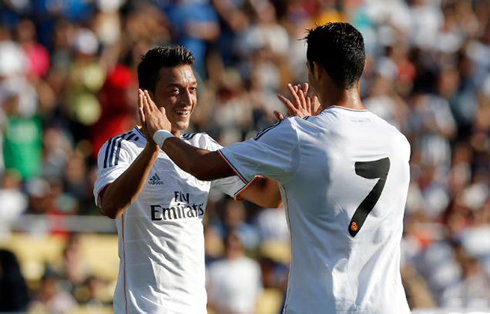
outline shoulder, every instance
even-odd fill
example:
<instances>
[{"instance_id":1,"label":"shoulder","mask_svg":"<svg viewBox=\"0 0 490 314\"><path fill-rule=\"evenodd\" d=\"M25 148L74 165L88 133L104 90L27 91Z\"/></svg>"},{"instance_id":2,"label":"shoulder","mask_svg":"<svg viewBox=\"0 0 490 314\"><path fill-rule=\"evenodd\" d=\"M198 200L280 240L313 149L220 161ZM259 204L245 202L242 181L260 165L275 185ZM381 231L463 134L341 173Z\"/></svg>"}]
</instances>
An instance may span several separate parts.
<instances>
[{"instance_id":1,"label":"shoulder","mask_svg":"<svg viewBox=\"0 0 490 314\"><path fill-rule=\"evenodd\" d=\"M135 129L129 131L110 138L105 142L98 152L99 158L103 157L106 161L109 157L116 155L115 154L119 155L121 150L131 150L130 147L136 148L136 145L144 136Z\"/></svg>"},{"instance_id":2,"label":"shoulder","mask_svg":"<svg viewBox=\"0 0 490 314\"><path fill-rule=\"evenodd\" d=\"M299 120L305 121L306 120L300 118L294 117L290 117L281 120L267 127L260 131L255 135L253 139L257 141L258 140L264 138L266 138L272 136L277 136L273 134L282 133L295 132L297 125Z\"/></svg>"},{"instance_id":3,"label":"shoulder","mask_svg":"<svg viewBox=\"0 0 490 314\"><path fill-rule=\"evenodd\" d=\"M116 145L120 145L124 143L135 143L139 141L144 136L135 129L133 129L129 131L115 136L108 139L104 144L101 149L112 147Z\"/></svg>"},{"instance_id":4,"label":"shoulder","mask_svg":"<svg viewBox=\"0 0 490 314\"><path fill-rule=\"evenodd\" d=\"M390 136L390 144L399 152L403 154L408 157L409 157L411 149L410 143L404 134L395 126L389 123L389 122L374 114L373 114L379 121L379 123L383 125L384 133Z\"/></svg>"},{"instance_id":5,"label":"shoulder","mask_svg":"<svg viewBox=\"0 0 490 314\"><path fill-rule=\"evenodd\" d=\"M204 132L193 132L189 133L182 133L180 138L191 145L196 146L194 147L202 148L210 150L215 150L221 148L221 145L214 139L208 134Z\"/></svg>"}]
</instances>

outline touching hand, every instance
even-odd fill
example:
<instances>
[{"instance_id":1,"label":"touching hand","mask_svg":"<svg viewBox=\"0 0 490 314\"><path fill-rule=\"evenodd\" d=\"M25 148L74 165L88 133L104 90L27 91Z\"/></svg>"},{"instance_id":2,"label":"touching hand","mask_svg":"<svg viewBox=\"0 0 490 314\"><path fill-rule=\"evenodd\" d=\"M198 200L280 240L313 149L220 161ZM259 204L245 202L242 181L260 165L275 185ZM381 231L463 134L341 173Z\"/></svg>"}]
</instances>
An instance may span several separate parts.
<instances>
[{"instance_id":1,"label":"touching hand","mask_svg":"<svg viewBox=\"0 0 490 314\"><path fill-rule=\"evenodd\" d=\"M153 140L151 135L149 133L146 124L146 120L143 109L144 105L143 106L144 98L144 93L140 88L138 91L138 114L139 122L141 126L141 130L146 139L148 144L151 145L156 145Z\"/></svg>"},{"instance_id":2,"label":"touching hand","mask_svg":"<svg viewBox=\"0 0 490 314\"><path fill-rule=\"evenodd\" d=\"M165 109L163 107L159 108L157 107L146 90L145 91L139 90L139 105L138 110L140 118L143 128L146 132L145 135L148 141L150 140L153 141L153 136L156 131L160 130L164 130L171 131L171 125L165 113Z\"/></svg>"},{"instance_id":3,"label":"touching hand","mask_svg":"<svg viewBox=\"0 0 490 314\"><path fill-rule=\"evenodd\" d=\"M296 116L302 118L308 116L312 116L316 115L320 113L322 109L317 96L315 95L311 97L307 95L309 86L308 83L305 83L301 86L300 84L293 86L292 84L288 84L288 90L293 100L291 101L282 95L277 95L279 99L284 105L286 108L286 112L287 116ZM278 120L282 120L284 117L280 112L274 111L273 113Z\"/></svg>"}]
</instances>

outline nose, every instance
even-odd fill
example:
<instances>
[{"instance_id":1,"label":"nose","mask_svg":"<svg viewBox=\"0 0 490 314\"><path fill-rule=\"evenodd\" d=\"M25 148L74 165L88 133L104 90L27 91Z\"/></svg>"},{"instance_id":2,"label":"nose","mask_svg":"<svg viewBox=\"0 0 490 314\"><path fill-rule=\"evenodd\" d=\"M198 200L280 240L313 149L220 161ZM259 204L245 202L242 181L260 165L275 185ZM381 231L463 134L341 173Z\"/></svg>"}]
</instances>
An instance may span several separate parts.
<instances>
[{"instance_id":1,"label":"nose","mask_svg":"<svg viewBox=\"0 0 490 314\"><path fill-rule=\"evenodd\" d=\"M185 104L188 105L192 105L194 100L194 95L189 89L185 89L185 91L181 93L180 94L180 102Z\"/></svg>"}]
</instances>

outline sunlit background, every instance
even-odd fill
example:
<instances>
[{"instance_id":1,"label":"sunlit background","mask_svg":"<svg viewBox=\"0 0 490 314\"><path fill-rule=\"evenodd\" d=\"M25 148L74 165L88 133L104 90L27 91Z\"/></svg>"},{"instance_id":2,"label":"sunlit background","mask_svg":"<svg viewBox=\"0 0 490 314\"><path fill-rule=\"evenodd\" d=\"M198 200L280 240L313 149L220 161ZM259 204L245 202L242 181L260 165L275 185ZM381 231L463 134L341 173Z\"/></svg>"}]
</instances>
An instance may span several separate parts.
<instances>
[{"instance_id":1,"label":"sunlit background","mask_svg":"<svg viewBox=\"0 0 490 314\"><path fill-rule=\"evenodd\" d=\"M275 121L271 112L282 107L275 94L285 92L285 84L306 82L305 29L330 21L349 21L364 34L368 59L362 83L362 97L367 108L399 128L411 142L411 182L406 209L402 268L403 280L411 309L439 308L438 313L447 313L446 309L490 308L490 155L490 0L479 0L172 0L0 0L0 219L0 311L44 313L110 313L118 266L117 237L113 220L98 215L91 192L96 175L95 157L102 144L109 138L130 129L135 124L137 88L136 66L141 55L155 45L178 43L191 50L196 58L195 70L199 81L199 102L189 131L206 132L225 145L248 138ZM289 238L283 208L260 208L212 193L205 216L206 259L210 313L238 313L279 314L282 307L288 276ZM235 259L252 259L248 267L231 268ZM224 237L231 229L238 236L225 244ZM234 258L224 258L224 250L233 251ZM433 313L437 310L420 310L416 313Z\"/></svg>"}]
</instances>

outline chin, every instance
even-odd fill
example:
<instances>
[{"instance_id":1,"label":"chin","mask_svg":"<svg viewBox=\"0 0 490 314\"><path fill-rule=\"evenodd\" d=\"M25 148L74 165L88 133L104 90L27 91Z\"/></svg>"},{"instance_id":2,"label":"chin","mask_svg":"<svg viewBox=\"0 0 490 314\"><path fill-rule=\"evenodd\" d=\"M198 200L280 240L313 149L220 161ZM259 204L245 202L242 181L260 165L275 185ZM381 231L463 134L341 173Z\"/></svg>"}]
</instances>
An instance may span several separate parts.
<instances>
[{"instance_id":1,"label":"chin","mask_svg":"<svg viewBox=\"0 0 490 314\"><path fill-rule=\"evenodd\" d=\"M175 132L182 132L186 130L188 128L189 124L188 122L178 122L173 124L172 125L172 131Z\"/></svg>"}]
</instances>

